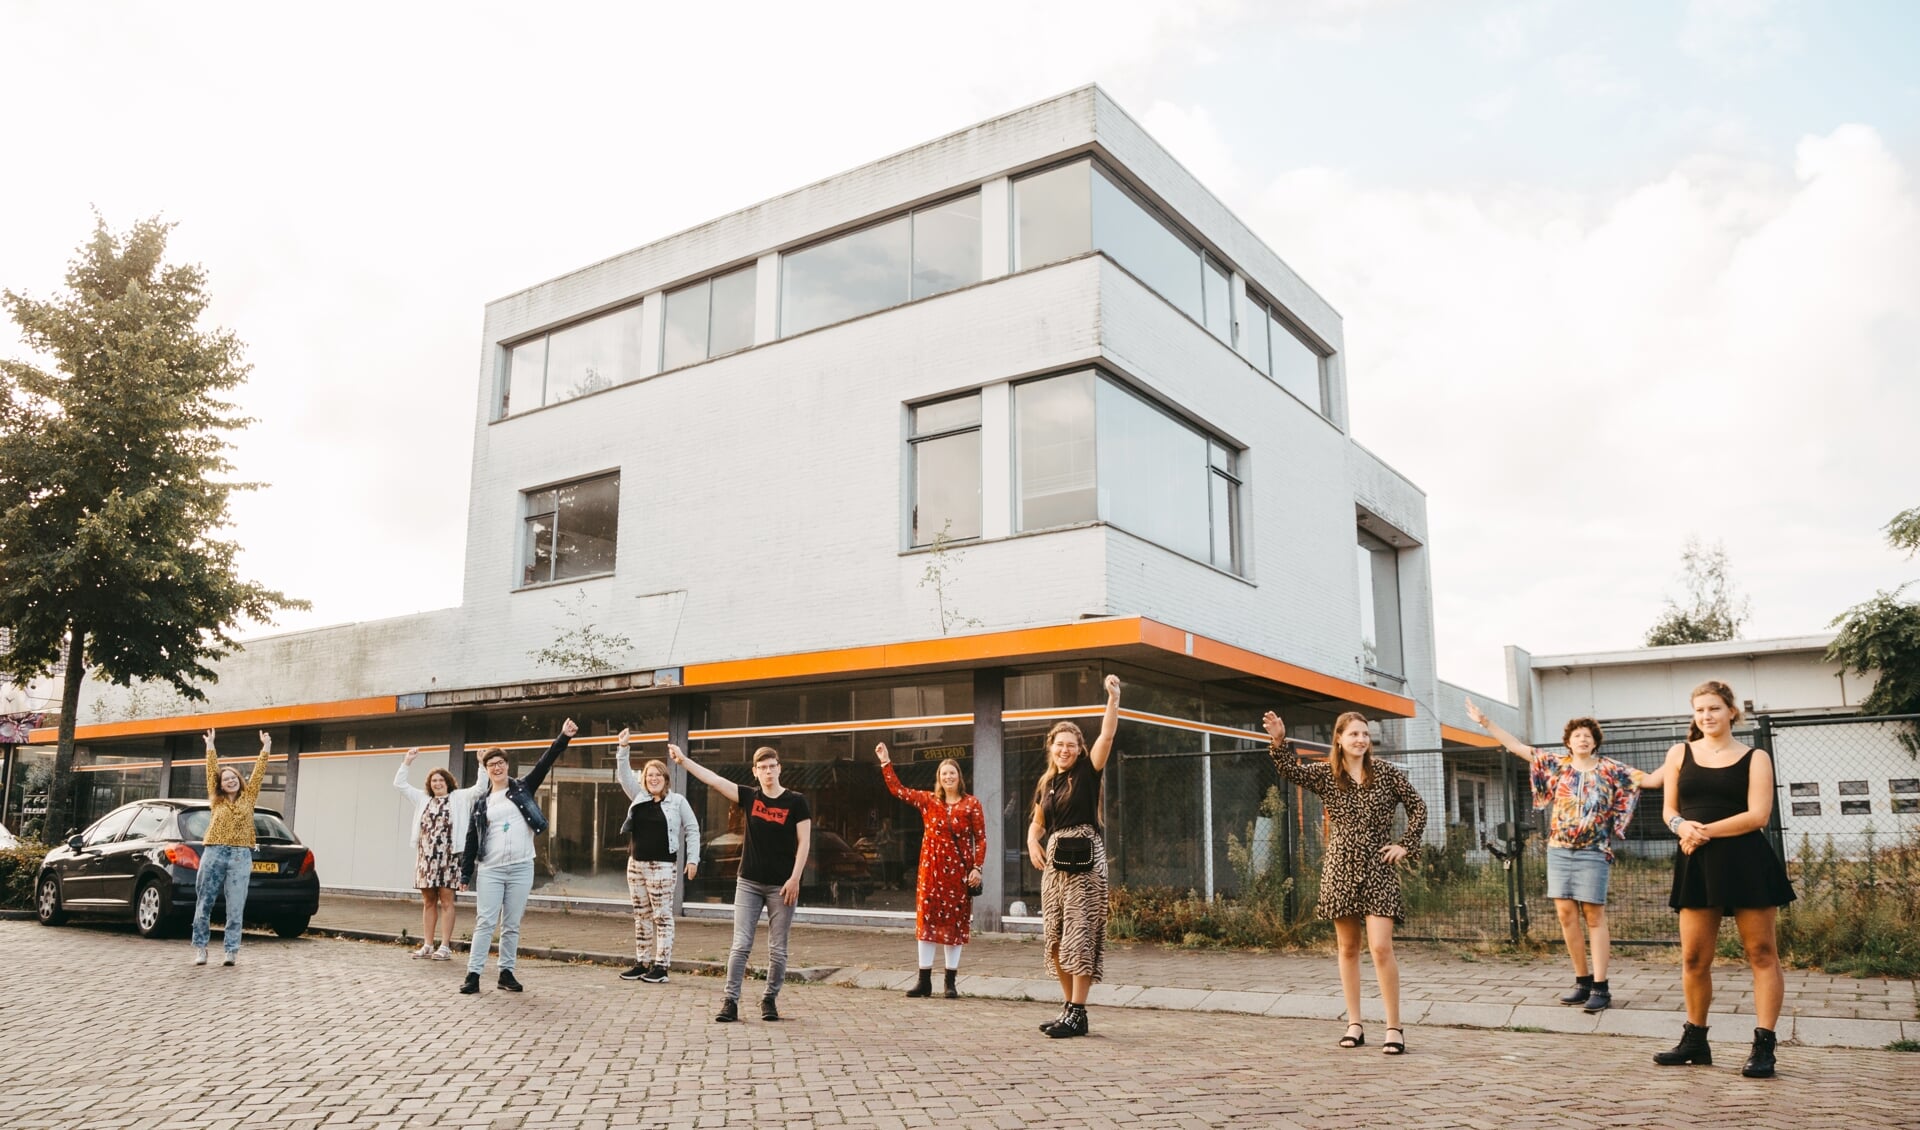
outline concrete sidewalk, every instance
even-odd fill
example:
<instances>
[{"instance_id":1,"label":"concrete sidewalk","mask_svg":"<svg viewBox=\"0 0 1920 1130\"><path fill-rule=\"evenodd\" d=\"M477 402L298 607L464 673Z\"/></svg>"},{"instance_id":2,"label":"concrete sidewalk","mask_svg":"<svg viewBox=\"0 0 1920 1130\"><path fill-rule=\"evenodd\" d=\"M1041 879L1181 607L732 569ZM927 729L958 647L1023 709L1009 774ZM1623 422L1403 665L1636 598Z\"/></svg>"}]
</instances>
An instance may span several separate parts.
<instances>
[{"instance_id":1,"label":"concrete sidewalk","mask_svg":"<svg viewBox=\"0 0 1920 1130\"><path fill-rule=\"evenodd\" d=\"M1395 947L1401 969L1403 1018L1408 1024L1596 1033L1676 1040L1683 1020L1677 954L1669 950L1615 952L1610 975L1616 1004L1597 1016L1556 1004L1572 981L1564 953L1539 958L1403 943ZM1088 1002L1100 1006L1244 1013L1335 1022L1345 1014L1331 953L1280 954L1178 949L1159 945L1113 942L1108 947L1105 978ZM1898 1040L1920 1040L1920 985L1906 980L1862 979L1788 969L1785 1010L1777 1029L1781 1040L1816 1046L1879 1048ZM795 924L790 940L789 977L901 992L915 979L916 951L911 929L855 928ZM530 956L587 960L622 966L632 964L632 919L625 913L529 908L523 923L521 952ZM978 934L966 950L958 989L970 996L1058 1001L1059 986L1044 970L1039 939L1030 935ZM326 894L312 928L318 932L371 940L418 939L421 921L420 902ZM722 973L730 941L729 922L683 917L677 924L673 968L688 973ZM1722 962L1716 969L1713 1026L1744 1039L1753 1022L1750 979L1740 962ZM1377 1026L1381 1013L1371 970L1364 973L1367 1018ZM460 906L456 938L471 936L472 907ZM751 964L765 967L765 933L762 929Z\"/></svg>"}]
</instances>

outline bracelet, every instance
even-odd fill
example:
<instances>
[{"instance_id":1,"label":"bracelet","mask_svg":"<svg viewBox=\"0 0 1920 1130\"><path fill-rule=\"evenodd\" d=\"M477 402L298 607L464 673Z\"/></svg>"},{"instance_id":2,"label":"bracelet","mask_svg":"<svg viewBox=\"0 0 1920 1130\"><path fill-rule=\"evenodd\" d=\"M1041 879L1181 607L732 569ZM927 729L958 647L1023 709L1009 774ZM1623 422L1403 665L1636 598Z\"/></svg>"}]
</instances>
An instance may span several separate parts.
<instances>
[{"instance_id":1,"label":"bracelet","mask_svg":"<svg viewBox=\"0 0 1920 1130\"><path fill-rule=\"evenodd\" d=\"M1681 817L1677 815L1668 821L1668 827L1671 832L1677 834L1679 827L1685 820Z\"/></svg>"}]
</instances>

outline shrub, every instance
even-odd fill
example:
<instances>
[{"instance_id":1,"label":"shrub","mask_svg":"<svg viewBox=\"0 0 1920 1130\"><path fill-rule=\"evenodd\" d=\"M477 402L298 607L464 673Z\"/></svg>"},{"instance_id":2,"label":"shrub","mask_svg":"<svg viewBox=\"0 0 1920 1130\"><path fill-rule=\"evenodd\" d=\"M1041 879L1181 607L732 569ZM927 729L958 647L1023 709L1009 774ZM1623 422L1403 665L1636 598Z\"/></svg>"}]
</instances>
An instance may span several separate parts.
<instances>
[{"instance_id":1,"label":"shrub","mask_svg":"<svg viewBox=\"0 0 1920 1130\"><path fill-rule=\"evenodd\" d=\"M1796 858L1798 900L1779 917L1778 940L1783 960L1800 967L1816 967L1828 973L1857 976L1920 977L1920 830L1890 848L1877 847L1872 826L1868 826L1864 854L1858 859L1840 858L1830 836L1818 850L1804 834Z\"/></svg>"},{"instance_id":2,"label":"shrub","mask_svg":"<svg viewBox=\"0 0 1920 1130\"><path fill-rule=\"evenodd\" d=\"M31 909L33 905L33 888L43 859L49 849L44 845L22 841L17 847L0 851L0 909Z\"/></svg>"}]
</instances>

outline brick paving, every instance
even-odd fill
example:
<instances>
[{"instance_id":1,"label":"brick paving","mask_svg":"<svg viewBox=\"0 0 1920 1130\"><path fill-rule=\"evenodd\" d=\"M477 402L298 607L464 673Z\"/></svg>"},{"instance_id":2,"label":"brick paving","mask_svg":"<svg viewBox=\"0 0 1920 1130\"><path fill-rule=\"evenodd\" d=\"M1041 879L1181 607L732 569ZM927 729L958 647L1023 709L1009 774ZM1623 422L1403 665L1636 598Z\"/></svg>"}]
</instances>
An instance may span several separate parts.
<instances>
[{"instance_id":1,"label":"brick paving","mask_svg":"<svg viewBox=\"0 0 1920 1130\"><path fill-rule=\"evenodd\" d=\"M249 934L238 968L191 967L185 942L147 942L118 927L42 928L30 922L0 921L0 1015L8 1045L0 1066L0 1110L8 1128L507 1127L1089 1127L1603 1127L1607 1126L1912 1127L1920 1101L1920 1060L1902 1053L1832 1048L1785 1048L1780 1079L1743 1081L1736 1070L1743 1049L1728 1031L1715 1068L1651 1069L1652 1040L1513 1031L1412 1028L1410 1055L1396 1060L1377 1054L1378 1028L1361 1051L1335 1049L1335 1023L1188 1011L1094 1008L1091 1039L1053 1042L1033 1030L1049 1006L989 999L915 1001L837 984L793 984L781 998L788 1021L713 1025L718 981L679 973L665 987L619 982L604 965L523 960L525 994L457 995L460 963L415 962L391 944ZM1589 1080L1564 1100L1565 1078Z\"/></svg>"},{"instance_id":2,"label":"brick paving","mask_svg":"<svg viewBox=\"0 0 1920 1130\"><path fill-rule=\"evenodd\" d=\"M1597 1018L1555 1003L1572 981L1563 952L1533 957L1403 943L1395 947L1402 969L1403 1016L1414 1023L1486 1027L1522 1026L1663 1038L1680 1028L1682 1006L1676 950L1630 947L1616 953L1610 973L1616 1005ZM1095 1004L1247 1012L1294 1018L1332 1018L1345 1014L1330 953L1278 954L1178 949L1150 944L1109 943L1106 983L1095 989ZM1879 1048L1899 1039L1920 1039L1920 985L1907 980L1847 977L1789 969L1786 1006L1779 1029L1781 1038L1825 1045ZM910 930L795 925L789 964L835 982L882 989L905 988L913 976L915 952ZM960 988L971 995L1056 1000L1057 988L1043 973L1037 937L984 934L967 948ZM529 910L523 930L522 947L622 960L631 955L631 918L622 912ZM419 930L419 903L328 894L314 925L358 935L394 936ZM726 922L681 918L674 955L689 970L724 962L731 932ZM1716 972L1716 998L1711 1024L1726 1029L1752 1027L1751 982L1741 962L1723 962ZM1368 1015L1380 1016L1371 969L1363 972ZM470 930L472 911L463 905L459 921ZM753 961L764 962L764 929Z\"/></svg>"}]
</instances>

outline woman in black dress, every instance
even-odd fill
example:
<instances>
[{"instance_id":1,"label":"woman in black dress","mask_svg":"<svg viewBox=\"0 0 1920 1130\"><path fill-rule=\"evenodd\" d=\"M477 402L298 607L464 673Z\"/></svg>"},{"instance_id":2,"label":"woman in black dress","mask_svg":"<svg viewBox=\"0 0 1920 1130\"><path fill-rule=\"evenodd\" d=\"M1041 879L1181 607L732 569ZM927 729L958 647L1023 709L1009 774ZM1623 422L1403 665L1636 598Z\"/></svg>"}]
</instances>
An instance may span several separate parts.
<instances>
[{"instance_id":1,"label":"woman in black dress","mask_svg":"<svg viewBox=\"0 0 1920 1130\"><path fill-rule=\"evenodd\" d=\"M1686 1020L1680 1044L1653 1057L1657 1065L1711 1064L1707 1020L1712 998L1712 967L1722 915L1733 913L1753 979L1757 1028L1742 1074L1752 1078L1772 1077L1775 1067L1775 1025L1783 1004L1784 980L1778 960L1775 928L1777 909L1795 898L1782 860L1764 835L1774 800L1774 772L1768 752L1740 744L1730 732L1741 716L1733 692L1724 682L1709 681L1694 689L1691 699L1693 721L1688 740L1670 749L1665 768L1664 813L1668 827L1680 838L1670 903L1679 913Z\"/></svg>"}]
</instances>

